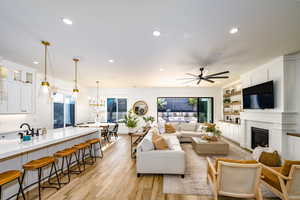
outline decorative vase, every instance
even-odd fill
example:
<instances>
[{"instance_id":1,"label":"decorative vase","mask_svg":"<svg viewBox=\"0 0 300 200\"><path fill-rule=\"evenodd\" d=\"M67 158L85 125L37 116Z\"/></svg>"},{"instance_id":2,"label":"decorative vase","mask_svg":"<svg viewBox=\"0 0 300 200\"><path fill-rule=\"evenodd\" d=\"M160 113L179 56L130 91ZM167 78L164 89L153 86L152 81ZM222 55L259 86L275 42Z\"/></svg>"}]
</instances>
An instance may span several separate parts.
<instances>
[{"instance_id":1,"label":"decorative vase","mask_svg":"<svg viewBox=\"0 0 300 200\"><path fill-rule=\"evenodd\" d=\"M136 132L136 128L132 128L128 127L128 132L131 133L135 133Z\"/></svg>"}]
</instances>

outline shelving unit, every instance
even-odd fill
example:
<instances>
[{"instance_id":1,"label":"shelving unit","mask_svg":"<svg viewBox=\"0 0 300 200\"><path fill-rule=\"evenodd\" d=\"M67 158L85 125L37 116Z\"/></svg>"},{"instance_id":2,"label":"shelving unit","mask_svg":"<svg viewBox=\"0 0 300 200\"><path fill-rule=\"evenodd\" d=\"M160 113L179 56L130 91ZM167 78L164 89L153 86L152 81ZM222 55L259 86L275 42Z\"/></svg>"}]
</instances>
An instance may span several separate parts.
<instances>
[{"instance_id":1,"label":"shelving unit","mask_svg":"<svg viewBox=\"0 0 300 200\"><path fill-rule=\"evenodd\" d=\"M223 89L223 118L222 122L227 122L233 124L239 124L240 122L240 113L242 110L242 100L241 83L239 82L237 82Z\"/></svg>"}]
</instances>

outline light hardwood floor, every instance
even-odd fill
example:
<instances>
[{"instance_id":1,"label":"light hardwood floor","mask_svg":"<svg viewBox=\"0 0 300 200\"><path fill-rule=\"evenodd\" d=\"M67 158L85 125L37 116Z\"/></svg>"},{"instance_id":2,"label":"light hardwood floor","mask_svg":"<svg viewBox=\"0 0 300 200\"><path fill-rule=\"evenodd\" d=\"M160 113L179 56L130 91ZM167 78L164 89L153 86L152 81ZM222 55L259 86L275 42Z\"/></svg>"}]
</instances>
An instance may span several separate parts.
<instances>
[{"instance_id":1,"label":"light hardwood floor","mask_svg":"<svg viewBox=\"0 0 300 200\"><path fill-rule=\"evenodd\" d=\"M57 191L53 189L45 189L42 193L42 199L55 200L125 200L208 200L212 199L211 197L188 195L162 194L162 189L163 179L162 175L148 175L137 178L135 170L135 160L132 160L130 156L130 140L128 136L121 136L118 140L105 151L103 159L98 159L96 165L88 166L87 170L79 175L72 175L72 179L70 183ZM27 194L28 199L37 199L37 191L32 191ZM231 198L221 198L224 199L233 199Z\"/></svg>"}]
</instances>

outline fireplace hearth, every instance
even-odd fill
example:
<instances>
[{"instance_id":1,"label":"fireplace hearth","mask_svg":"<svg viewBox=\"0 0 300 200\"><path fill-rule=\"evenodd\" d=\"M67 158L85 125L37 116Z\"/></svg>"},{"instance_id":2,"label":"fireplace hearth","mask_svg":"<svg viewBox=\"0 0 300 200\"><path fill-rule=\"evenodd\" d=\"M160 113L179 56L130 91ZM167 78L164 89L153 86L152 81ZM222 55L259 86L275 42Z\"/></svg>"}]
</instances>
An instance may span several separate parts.
<instances>
[{"instance_id":1,"label":"fireplace hearth","mask_svg":"<svg viewBox=\"0 0 300 200\"><path fill-rule=\"evenodd\" d=\"M262 147L269 147L269 130L265 129L263 129L255 127L251 127L251 145L252 149L254 149L259 146Z\"/></svg>"}]
</instances>

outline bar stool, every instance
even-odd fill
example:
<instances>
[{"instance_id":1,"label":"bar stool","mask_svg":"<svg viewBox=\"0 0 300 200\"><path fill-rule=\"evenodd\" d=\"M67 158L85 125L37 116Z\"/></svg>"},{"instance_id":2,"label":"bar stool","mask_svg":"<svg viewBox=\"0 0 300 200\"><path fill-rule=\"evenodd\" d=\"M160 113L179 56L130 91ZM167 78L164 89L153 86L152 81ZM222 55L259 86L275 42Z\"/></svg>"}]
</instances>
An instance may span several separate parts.
<instances>
[{"instance_id":1,"label":"bar stool","mask_svg":"<svg viewBox=\"0 0 300 200\"><path fill-rule=\"evenodd\" d=\"M25 197L24 192L22 187L22 183L20 179L21 175L21 172L18 170L9 170L11 171L7 171L0 173L0 200L2 199L2 187L3 185L13 181L17 179L19 184L19 189L22 194L23 199L25 200ZM17 198L18 200L19 193L18 191L18 195Z\"/></svg>"},{"instance_id":2,"label":"bar stool","mask_svg":"<svg viewBox=\"0 0 300 200\"><path fill-rule=\"evenodd\" d=\"M59 170L63 175L67 175L64 172L64 164L66 161L67 169L68 181L64 183L65 182L61 182L61 184L68 184L70 181L70 174L73 173L77 173L75 174L81 173L79 158L78 158L76 153L77 149L75 148L69 148L62 150L55 153L54 152L54 157L57 158L61 158L62 160L61 170L60 168ZM72 156L75 155L76 160L78 169L78 171L72 170L70 168L72 160Z\"/></svg>"},{"instance_id":3,"label":"bar stool","mask_svg":"<svg viewBox=\"0 0 300 200\"><path fill-rule=\"evenodd\" d=\"M35 160L33 160L23 165L24 172L22 178L21 182L23 182L25 175L26 171L29 171L38 170L38 182L33 183L25 187L26 189L34 184L38 183L39 200L41 200L41 188L53 188L60 189L61 187L59 177L57 172L56 163L55 165L56 160L54 157L48 156L50 157L43 157L39 159ZM53 167L55 171L54 172L56 176L58 187L45 186L41 186L41 181L42 181L46 178L42 179L42 169L47 166L48 166L51 165L50 175L48 176L48 180L49 184L57 184L55 183L51 183L50 180L52 175Z\"/></svg>"},{"instance_id":4,"label":"bar stool","mask_svg":"<svg viewBox=\"0 0 300 200\"><path fill-rule=\"evenodd\" d=\"M81 143L76 145L74 145L74 149L75 147L78 153L78 157L80 161L80 152L81 154L81 160L84 167L84 171L85 169L86 164L93 164L93 160L92 159L92 163L87 163L85 160L86 155L87 157L86 150L87 149L88 149L90 157L92 158L91 151L90 144L86 142Z\"/></svg>"},{"instance_id":5,"label":"bar stool","mask_svg":"<svg viewBox=\"0 0 300 200\"><path fill-rule=\"evenodd\" d=\"M96 158L103 158L103 154L104 155L102 150L101 139L99 138L95 138L93 139L87 140L86 142L90 144L91 151L95 154L91 156L93 157L91 158L95 159L95 163L96 162ZM101 156L96 156L96 153L98 149L96 149L96 144L99 144L99 149L101 153Z\"/></svg>"}]
</instances>

